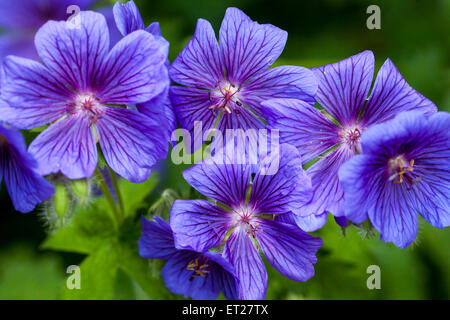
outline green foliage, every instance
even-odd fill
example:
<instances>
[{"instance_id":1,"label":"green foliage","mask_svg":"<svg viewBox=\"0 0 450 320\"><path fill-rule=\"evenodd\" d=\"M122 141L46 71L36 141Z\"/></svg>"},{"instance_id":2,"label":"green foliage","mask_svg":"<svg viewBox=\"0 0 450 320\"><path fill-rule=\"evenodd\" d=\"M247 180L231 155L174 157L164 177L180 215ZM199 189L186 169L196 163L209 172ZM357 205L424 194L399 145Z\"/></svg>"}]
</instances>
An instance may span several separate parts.
<instances>
[{"instance_id":1,"label":"green foliage","mask_svg":"<svg viewBox=\"0 0 450 320\"><path fill-rule=\"evenodd\" d=\"M153 275L151 271L151 262L139 256L137 243L141 233L140 218L137 214L139 209L147 207L145 199L156 185L158 180L154 177L141 184L134 184L124 180L119 183L121 194L124 204L123 216L117 221L106 198L101 196L94 198L87 207L80 206L76 208L72 218L65 226L52 232L42 244L40 249L47 249L79 253L87 255L80 266L81 274L81 290L70 289L64 284L61 289L60 298L65 299L110 299L114 298L133 299L140 297L155 299L167 298L171 297L160 278Z\"/></svg>"},{"instance_id":2,"label":"green foliage","mask_svg":"<svg viewBox=\"0 0 450 320\"><path fill-rule=\"evenodd\" d=\"M445 298L450 296L448 277L450 258L448 250L442 250L442 244L450 243L450 230L438 230L430 226L422 218L420 222L418 243L406 249L400 249L389 243L381 242L378 234L370 238L365 238L365 231L354 226L346 227L345 237L331 215L324 228L314 233L323 239L324 244L318 253L318 261L315 267L316 272L314 277L305 283L295 282L285 278L268 264L269 280L268 299L428 299L433 291L436 295L435 298ZM381 273L381 290L369 290L365 284L369 276L366 269L371 265L376 265L380 267ZM430 272L430 266L434 266L434 272Z\"/></svg>"},{"instance_id":3,"label":"green foliage","mask_svg":"<svg viewBox=\"0 0 450 320\"><path fill-rule=\"evenodd\" d=\"M58 255L46 253L44 254L37 254L34 248L21 244L17 244L0 251L0 300L9 299L15 300L40 299L44 300L57 298L59 288L64 281L64 271L62 261Z\"/></svg>"}]
</instances>

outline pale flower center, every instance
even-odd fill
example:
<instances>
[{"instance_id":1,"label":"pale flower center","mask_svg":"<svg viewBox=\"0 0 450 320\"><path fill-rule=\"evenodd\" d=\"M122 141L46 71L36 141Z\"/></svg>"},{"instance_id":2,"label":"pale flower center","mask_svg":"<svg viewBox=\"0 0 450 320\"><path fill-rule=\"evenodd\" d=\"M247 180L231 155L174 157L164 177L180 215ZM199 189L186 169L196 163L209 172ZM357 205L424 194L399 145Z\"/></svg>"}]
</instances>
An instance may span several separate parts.
<instances>
[{"instance_id":1,"label":"pale flower center","mask_svg":"<svg viewBox=\"0 0 450 320\"><path fill-rule=\"evenodd\" d=\"M256 238L256 233L262 231L262 229L259 225L255 219L255 214L256 202L254 207L245 206L233 211L234 226L238 228L245 228L247 235L251 235L254 238Z\"/></svg>"},{"instance_id":2,"label":"pale flower center","mask_svg":"<svg viewBox=\"0 0 450 320\"><path fill-rule=\"evenodd\" d=\"M388 163L389 180L395 183L403 183L405 180L408 185L416 184L420 179L413 174L414 168L414 163L415 163L414 159L408 160L403 154L398 156L390 159Z\"/></svg>"},{"instance_id":3,"label":"pale flower center","mask_svg":"<svg viewBox=\"0 0 450 320\"><path fill-rule=\"evenodd\" d=\"M215 115L217 111L223 111L229 114L233 112L239 115L242 104L239 100L239 93L240 89L239 86L233 84L226 80L222 80L217 83L215 89L209 93L209 99L211 103L209 108Z\"/></svg>"},{"instance_id":4,"label":"pale flower center","mask_svg":"<svg viewBox=\"0 0 450 320\"><path fill-rule=\"evenodd\" d=\"M361 129L355 126L356 127L347 128L342 130L338 132L338 134L341 139L341 143L345 144L353 151L359 153L361 153Z\"/></svg>"},{"instance_id":5,"label":"pale flower center","mask_svg":"<svg viewBox=\"0 0 450 320\"><path fill-rule=\"evenodd\" d=\"M88 93L89 94L78 94L73 101L69 101L68 104L72 107L71 112L84 114L90 118L91 124L95 124L98 120L105 112L105 108L101 105L96 97L92 94Z\"/></svg>"}]
</instances>

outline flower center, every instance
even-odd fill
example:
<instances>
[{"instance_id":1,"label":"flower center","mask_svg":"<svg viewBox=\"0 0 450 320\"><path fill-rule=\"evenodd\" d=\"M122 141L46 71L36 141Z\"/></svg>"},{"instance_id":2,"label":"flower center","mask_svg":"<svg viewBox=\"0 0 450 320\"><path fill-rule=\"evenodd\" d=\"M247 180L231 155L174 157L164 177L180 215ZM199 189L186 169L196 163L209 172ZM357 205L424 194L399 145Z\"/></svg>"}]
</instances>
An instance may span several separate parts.
<instances>
[{"instance_id":1,"label":"flower center","mask_svg":"<svg viewBox=\"0 0 450 320\"><path fill-rule=\"evenodd\" d=\"M253 208L247 206L234 211L233 209L234 215L235 226L238 227L245 228L248 235L252 236L255 240L256 236L256 233L262 231L262 229L259 225L255 219L255 214L256 202Z\"/></svg>"},{"instance_id":2,"label":"flower center","mask_svg":"<svg viewBox=\"0 0 450 320\"><path fill-rule=\"evenodd\" d=\"M88 116L91 122L91 124L95 124L98 120L105 112L104 107L100 103L98 99L92 94L78 94L74 100L67 103L71 106L71 112L80 113L84 114Z\"/></svg>"},{"instance_id":3,"label":"flower center","mask_svg":"<svg viewBox=\"0 0 450 320\"><path fill-rule=\"evenodd\" d=\"M212 105L208 108L216 115L216 111L224 110L226 112L230 114L234 112L239 115L242 104L239 100L239 94L240 88L229 82L225 80L222 80L217 83L214 90L209 93L209 99Z\"/></svg>"},{"instance_id":4,"label":"flower center","mask_svg":"<svg viewBox=\"0 0 450 320\"><path fill-rule=\"evenodd\" d=\"M196 277L200 276L201 277L205 277L210 273L209 269L209 265L207 259L203 256L199 259L195 259L190 261L187 266L186 269L193 272L189 280L190 281L191 281Z\"/></svg>"},{"instance_id":5,"label":"flower center","mask_svg":"<svg viewBox=\"0 0 450 320\"><path fill-rule=\"evenodd\" d=\"M389 177L389 181L393 181L393 183L403 183L405 180L408 185L412 185L418 182L419 178L415 176L413 172L414 170L414 158L408 161L404 155L400 155L396 157L389 160L388 165Z\"/></svg>"},{"instance_id":6,"label":"flower center","mask_svg":"<svg viewBox=\"0 0 450 320\"><path fill-rule=\"evenodd\" d=\"M348 128L338 132L338 134L341 139L341 143L346 144L349 148L355 152L361 153L361 144L360 140L361 136L361 131L358 127L354 127L352 128Z\"/></svg>"}]
</instances>

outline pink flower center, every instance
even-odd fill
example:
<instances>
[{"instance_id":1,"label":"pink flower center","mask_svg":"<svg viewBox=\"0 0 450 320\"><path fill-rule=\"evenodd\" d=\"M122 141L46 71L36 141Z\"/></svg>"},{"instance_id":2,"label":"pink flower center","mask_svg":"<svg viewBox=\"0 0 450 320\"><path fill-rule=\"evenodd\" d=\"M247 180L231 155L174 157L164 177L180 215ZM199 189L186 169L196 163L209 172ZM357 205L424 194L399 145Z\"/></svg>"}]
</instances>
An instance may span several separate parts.
<instances>
[{"instance_id":1,"label":"pink flower center","mask_svg":"<svg viewBox=\"0 0 450 320\"><path fill-rule=\"evenodd\" d=\"M234 214L235 227L245 228L248 235L252 236L255 240L257 234L255 233L263 231L259 224L255 218L256 202L253 207L246 206L241 208L237 210L233 210Z\"/></svg>"},{"instance_id":2,"label":"pink flower center","mask_svg":"<svg viewBox=\"0 0 450 320\"><path fill-rule=\"evenodd\" d=\"M354 128L348 128L338 132L338 134L341 139L341 143L346 144L349 148L355 152L360 153L361 153L361 141L360 143L361 135L361 129L357 127L352 127Z\"/></svg>"},{"instance_id":3,"label":"pink flower center","mask_svg":"<svg viewBox=\"0 0 450 320\"><path fill-rule=\"evenodd\" d=\"M98 99L92 94L79 94L73 101L69 101L68 104L71 108L70 112L75 113L80 113L85 115L89 117L91 124L95 124L101 116L105 113L105 109L100 103Z\"/></svg>"},{"instance_id":4,"label":"pink flower center","mask_svg":"<svg viewBox=\"0 0 450 320\"><path fill-rule=\"evenodd\" d=\"M237 86L227 81L222 80L216 84L216 89L209 93L209 99L212 105L208 108L216 115L216 111L223 111L229 114L233 112L239 115L242 104L239 100L239 94L240 88Z\"/></svg>"}]
</instances>

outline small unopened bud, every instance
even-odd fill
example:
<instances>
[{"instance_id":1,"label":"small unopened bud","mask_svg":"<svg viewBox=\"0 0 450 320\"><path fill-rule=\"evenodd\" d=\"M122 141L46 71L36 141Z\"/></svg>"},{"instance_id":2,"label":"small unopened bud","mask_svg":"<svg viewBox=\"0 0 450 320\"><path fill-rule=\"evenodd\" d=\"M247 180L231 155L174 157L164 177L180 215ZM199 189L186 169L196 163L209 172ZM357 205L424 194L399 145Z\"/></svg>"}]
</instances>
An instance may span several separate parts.
<instances>
[{"instance_id":1,"label":"small unopened bud","mask_svg":"<svg viewBox=\"0 0 450 320\"><path fill-rule=\"evenodd\" d=\"M83 207L87 205L89 202L91 194L91 184L90 180L86 179L83 179L79 180L74 180L70 182L70 186L74 199L77 203L79 205Z\"/></svg>"},{"instance_id":2,"label":"small unopened bud","mask_svg":"<svg viewBox=\"0 0 450 320\"><path fill-rule=\"evenodd\" d=\"M55 187L55 194L53 198L53 202L55 210L59 218L63 218L71 208L70 197L67 190L66 186L63 184L57 184Z\"/></svg>"},{"instance_id":3,"label":"small unopened bud","mask_svg":"<svg viewBox=\"0 0 450 320\"><path fill-rule=\"evenodd\" d=\"M72 197L69 191L68 191L66 183L63 181L54 182L55 193L53 197L46 202L40 215L46 225L50 230L59 228L65 225L72 213Z\"/></svg>"},{"instance_id":4,"label":"small unopened bud","mask_svg":"<svg viewBox=\"0 0 450 320\"><path fill-rule=\"evenodd\" d=\"M149 214L152 216L156 215L164 219L164 218L168 218L170 210L172 206L174 201L180 198L179 196L174 190L170 189L166 189L162 193L160 198L149 208Z\"/></svg>"}]
</instances>

